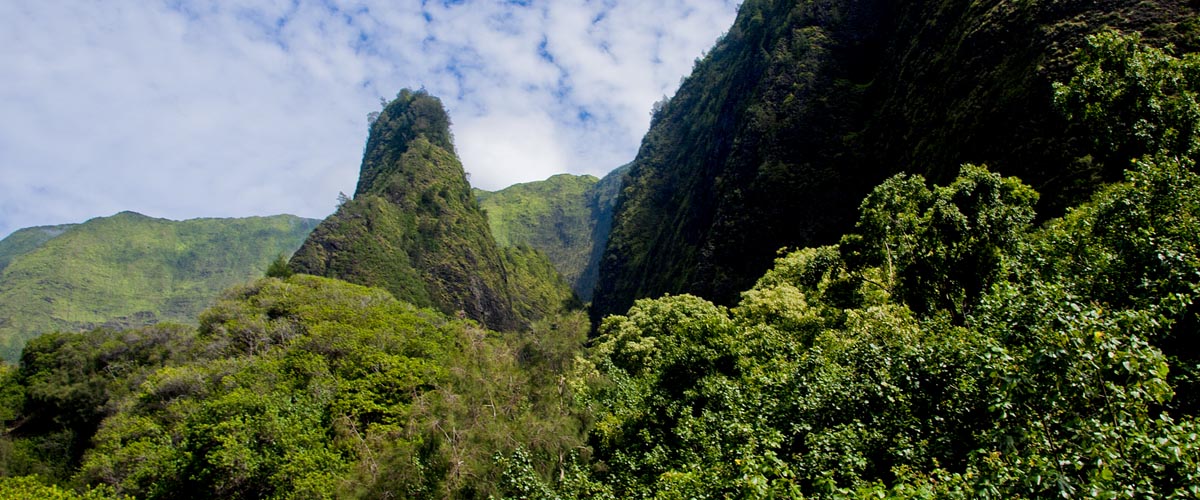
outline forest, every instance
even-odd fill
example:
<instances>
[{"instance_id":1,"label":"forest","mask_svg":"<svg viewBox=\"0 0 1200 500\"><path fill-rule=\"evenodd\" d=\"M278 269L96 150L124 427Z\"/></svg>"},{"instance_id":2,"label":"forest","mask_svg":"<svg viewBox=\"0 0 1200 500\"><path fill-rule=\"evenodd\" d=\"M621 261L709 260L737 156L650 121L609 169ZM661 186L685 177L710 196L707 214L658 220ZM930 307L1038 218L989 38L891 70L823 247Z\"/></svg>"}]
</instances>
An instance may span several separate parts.
<instances>
[{"instance_id":1,"label":"forest","mask_svg":"<svg viewBox=\"0 0 1200 500\"><path fill-rule=\"evenodd\" d=\"M589 313L543 253L526 245L501 245L462 173L439 101L423 92L402 91L373 122L358 193L316 229L291 262L278 261L264 278L228 289L191 323L41 334L26 343L18 364L0 366L0 498L227 498L1200 498L1200 182L1200 55L1146 42L1141 34L1106 30L1085 37L1064 77L1045 88L1057 116L1082 138L1096 165L1125 164L1112 180L1100 169L1090 189L1041 193L1017 175L962 159L956 171L888 174L857 199L845 230L827 243L778 247L748 286L728 291L744 278L717 273L720 294L673 291L608 300L611 314ZM648 138L615 204L614 238L664 214L631 214L663 200L632 198L649 184L673 182L655 139ZM606 248L595 293L605 292L605 279L629 278L620 258L649 259L641 240L626 239ZM677 96L654 120L692 111ZM738 22L753 23L756 8L775 3L747 1ZM528 234L510 217L506 239ZM586 249L566 257L580 270ZM701 244L681 260L709 256ZM676 130L689 122L662 122Z\"/></svg>"}]
</instances>

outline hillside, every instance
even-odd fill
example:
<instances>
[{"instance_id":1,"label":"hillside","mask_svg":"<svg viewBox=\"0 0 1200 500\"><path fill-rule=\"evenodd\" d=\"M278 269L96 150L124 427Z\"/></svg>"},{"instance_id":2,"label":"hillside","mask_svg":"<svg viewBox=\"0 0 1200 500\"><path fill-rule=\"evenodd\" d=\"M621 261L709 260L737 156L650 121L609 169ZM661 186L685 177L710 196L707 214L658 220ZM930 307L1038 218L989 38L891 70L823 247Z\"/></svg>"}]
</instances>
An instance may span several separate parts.
<instances>
[{"instance_id":1,"label":"hillside","mask_svg":"<svg viewBox=\"0 0 1200 500\"><path fill-rule=\"evenodd\" d=\"M449 119L439 99L424 92L404 90L385 108L371 127L355 196L320 224L294 255L289 266L296 272L336 278L358 284L384 288L401 300L422 307L432 307L448 314L461 313L494 329L511 330L527 324L539 316L574 301L568 286L559 278L544 281L541 276L556 274L544 257L502 251L491 234L485 216L472 192L450 138Z\"/></svg>"},{"instance_id":2,"label":"hillside","mask_svg":"<svg viewBox=\"0 0 1200 500\"><path fill-rule=\"evenodd\" d=\"M1195 3L1106 1L888 2L881 0L746 0L735 25L655 116L635 163L603 178L560 176L494 193L473 192L452 146L448 117L438 98L404 90L372 123L357 193L317 227L285 268L276 260L268 277L230 287L192 322L45 334L30 340L18 365L0 365L0 498L288 499L293 498L717 499L1200 498L1200 120L1200 24ZM71 227L53 239L32 231L13 241L3 279L32 267L128 289L144 254L185 250L171 223L127 213ZM591 322L541 247L578 267L590 231L592 263L604 247ZM128 226L148 228L119 240L125 267L94 268L90 235ZM261 244L257 234L215 239L213 260L176 259L214 274L232 256Z\"/></svg>"},{"instance_id":3,"label":"hillside","mask_svg":"<svg viewBox=\"0 0 1200 500\"><path fill-rule=\"evenodd\" d=\"M16 362L27 339L52 331L77 331L102 325L139 326L164 321L191 322L222 290L262 275L272 259L295 250L317 221L287 215L236 219L197 219L177 222L125 212L113 216L93 219L79 225L24 229L0 242L6 248L35 246L24 242L36 242L44 236L52 236L31 249L16 255L0 273L0 353L5 361Z\"/></svg>"},{"instance_id":4,"label":"hillside","mask_svg":"<svg viewBox=\"0 0 1200 500\"><path fill-rule=\"evenodd\" d=\"M578 423L557 383L586 335L586 316L577 312L525 334L501 335L481 329L477 324L399 301L386 291L315 276L295 275L286 279L266 278L227 290L199 319L198 327L165 324L133 329L48 334L31 341L19 371L0 365L0 416L6 424L0 438L0 499L75 498L72 494L35 493L40 479L66 485L95 485L138 498L447 498L498 494L496 453L507 454L520 447L545 456L563 455L580 446ZM4 476L35 474L26 484ZM85 498L110 498L103 489Z\"/></svg>"},{"instance_id":5,"label":"hillside","mask_svg":"<svg viewBox=\"0 0 1200 500\"><path fill-rule=\"evenodd\" d=\"M1070 78L1072 51L1083 44L1084 36L1106 27L1143 32L1145 41L1158 46L1172 41L1180 50L1195 48L1197 38L1196 5L1172 0L1095 2L1076 0L1061 2L1000 1L991 3L936 1L907 2L826 0L798 2L746 0L730 30L698 64L674 97L657 111L629 175L630 182L619 202L593 305L593 318L624 311L638 298L688 292L729 305L769 267L779 249L833 243L852 226L856 206L873 185L898 172L921 173L934 182L949 182L962 163L985 164L999 172L1019 177L1039 191L1042 218L1057 215L1092 192L1101 183L1119 179L1129 160L1151 149L1095 143L1092 130L1070 122L1054 101L1052 83Z\"/></svg>"},{"instance_id":6,"label":"hillside","mask_svg":"<svg viewBox=\"0 0 1200 500\"><path fill-rule=\"evenodd\" d=\"M627 167L620 167L601 179L591 176L557 175L545 180L519 184L494 192L475 190L476 196L487 215L490 229L498 244L503 247L526 246L543 252L584 303L590 300L596 283L598 264L611 224L612 212L623 175L627 172Z\"/></svg>"},{"instance_id":7,"label":"hillside","mask_svg":"<svg viewBox=\"0 0 1200 500\"><path fill-rule=\"evenodd\" d=\"M37 249L47 242L71 228L73 224L42 226L19 229L0 241L0 271L3 271L14 258Z\"/></svg>"}]
</instances>

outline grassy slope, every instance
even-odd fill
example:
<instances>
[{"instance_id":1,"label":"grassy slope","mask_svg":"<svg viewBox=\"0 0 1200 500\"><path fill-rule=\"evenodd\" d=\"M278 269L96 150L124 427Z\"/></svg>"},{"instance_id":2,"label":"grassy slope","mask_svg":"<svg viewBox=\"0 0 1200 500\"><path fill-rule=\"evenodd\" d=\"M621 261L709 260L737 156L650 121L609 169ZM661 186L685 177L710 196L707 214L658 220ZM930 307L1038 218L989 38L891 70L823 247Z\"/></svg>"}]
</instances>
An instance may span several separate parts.
<instances>
[{"instance_id":1,"label":"grassy slope","mask_svg":"<svg viewBox=\"0 0 1200 500\"><path fill-rule=\"evenodd\" d=\"M0 271L7 267L14 258L37 249L47 242L71 228L73 224L42 226L19 229L0 241Z\"/></svg>"},{"instance_id":2,"label":"grassy slope","mask_svg":"<svg viewBox=\"0 0 1200 500\"><path fill-rule=\"evenodd\" d=\"M566 280L574 285L587 265L592 244L591 228L595 225L594 215L587 202L589 190L599 181L596 177L561 174L545 180L514 185L493 193L476 191L481 206L487 213L489 225L498 245L505 247L524 245L540 250L547 256ZM585 292L576 286L575 291L581 295Z\"/></svg>"},{"instance_id":3,"label":"grassy slope","mask_svg":"<svg viewBox=\"0 0 1200 500\"><path fill-rule=\"evenodd\" d=\"M14 362L28 338L53 330L78 330L103 324L138 325L167 320L189 322L225 288L261 275L273 258L294 251L317 222L286 215L237 219L199 219L176 222L124 212L114 216L94 219L73 227L35 249L17 257L0 273L0 358Z\"/></svg>"}]
</instances>

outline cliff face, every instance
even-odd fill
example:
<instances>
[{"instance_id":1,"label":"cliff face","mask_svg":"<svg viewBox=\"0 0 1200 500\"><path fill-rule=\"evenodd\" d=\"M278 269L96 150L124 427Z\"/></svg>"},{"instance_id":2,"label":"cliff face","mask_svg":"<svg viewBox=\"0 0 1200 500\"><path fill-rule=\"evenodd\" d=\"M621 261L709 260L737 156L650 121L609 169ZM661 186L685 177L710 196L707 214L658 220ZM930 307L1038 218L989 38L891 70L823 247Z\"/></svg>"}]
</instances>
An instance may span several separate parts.
<instances>
[{"instance_id":1,"label":"cliff face","mask_svg":"<svg viewBox=\"0 0 1200 500\"><path fill-rule=\"evenodd\" d=\"M1052 82L1068 80L1073 49L1089 34L1107 27L1141 32L1150 43L1196 46L1195 4L1168 0L954 2L950 1L819 0L809 1L746 0L733 27L699 63L673 99L657 111L617 203L611 236L602 259L593 308L593 318L624 311L636 298L687 292L729 304L767 268L780 248L829 244L851 227L853 212L870 187L896 172L921 173L935 183L948 183L962 163L986 164L1005 175L1016 175L1043 193L1041 214L1052 215L1121 173L1129 159L1097 153L1052 105Z\"/></svg>"},{"instance_id":2,"label":"cliff face","mask_svg":"<svg viewBox=\"0 0 1200 500\"><path fill-rule=\"evenodd\" d=\"M354 199L342 204L334 215L323 221L289 263L293 271L342 279L354 283L385 288L401 300L451 313L461 312L493 329L512 329L518 324L508 286L508 278L503 260L450 141L449 120L439 100L423 92L404 91L388 105L372 125Z\"/></svg>"},{"instance_id":3,"label":"cliff face","mask_svg":"<svg viewBox=\"0 0 1200 500\"><path fill-rule=\"evenodd\" d=\"M620 189L622 180L628 169L624 166L616 169L601 179L588 175L577 176L568 174L556 175L545 180L519 184L494 192L476 191L476 195L487 215L493 236L501 247L528 247L543 252L567 281L582 301L590 301L598 275L598 263L608 237L616 196Z\"/></svg>"}]
</instances>

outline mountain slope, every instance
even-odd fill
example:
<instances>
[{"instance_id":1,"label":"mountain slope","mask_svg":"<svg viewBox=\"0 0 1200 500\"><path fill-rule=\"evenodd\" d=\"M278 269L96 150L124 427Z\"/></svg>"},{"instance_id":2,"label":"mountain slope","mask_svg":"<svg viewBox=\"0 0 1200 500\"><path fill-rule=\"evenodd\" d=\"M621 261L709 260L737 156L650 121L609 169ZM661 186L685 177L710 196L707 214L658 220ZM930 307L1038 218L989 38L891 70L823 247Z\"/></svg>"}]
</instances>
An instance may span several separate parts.
<instances>
[{"instance_id":1,"label":"mountain slope","mask_svg":"<svg viewBox=\"0 0 1200 500\"><path fill-rule=\"evenodd\" d=\"M829 244L849 228L855 207L872 185L897 172L921 173L934 182L947 182L962 162L985 164L1005 174L1018 176L1042 192L1041 213L1051 217L1104 182L1118 179L1130 156L1101 154L1053 108L1051 82L1069 79L1069 55L1085 36L1106 26L1144 31L1149 42L1194 46L1197 32L1194 4L1167 0L1145 1L982 2L850 0L792 1L746 0L733 26L686 80L673 99L657 110L618 205L593 304L593 317L625 311L636 298L688 291L728 305L769 266L779 248Z\"/></svg>"},{"instance_id":2,"label":"mountain slope","mask_svg":"<svg viewBox=\"0 0 1200 500\"><path fill-rule=\"evenodd\" d=\"M495 192L476 191L477 199L486 213L491 231L498 245L505 247L524 245L541 250L569 282L575 283L586 264L590 247L592 215L587 203L587 194L598 181L596 177L560 174L541 181L517 184Z\"/></svg>"},{"instance_id":3,"label":"mountain slope","mask_svg":"<svg viewBox=\"0 0 1200 500\"><path fill-rule=\"evenodd\" d=\"M37 249L47 242L71 228L75 224L65 224L67 225L42 226L19 229L0 241L0 272L4 269L14 258Z\"/></svg>"},{"instance_id":4,"label":"mountain slope","mask_svg":"<svg viewBox=\"0 0 1200 500\"><path fill-rule=\"evenodd\" d=\"M190 322L224 289L262 275L272 258L292 252L318 221L286 215L237 219L199 219L177 222L125 212L65 228L58 226L48 233L42 227L19 231L13 235L23 238L30 232L46 235L63 231L32 250L16 256L0 273L0 355L7 361L16 361L27 339L54 330L75 331L105 324L120 326L139 326L166 320Z\"/></svg>"},{"instance_id":5,"label":"mountain slope","mask_svg":"<svg viewBox=\"0 0 1200 500\"><path fill-rule=\"evenodd\" d=\"M560 174L545 180L519 184L495 192L475 191L481 206L486 211L492 234L501 247L528 246L544 253L568 282L582 301L589 301L596 282L598 261L610 229L612 212L623 174L628 170L622 166L601 179L586 175Z\"/></svg>"},{"instance_id":6,"label":"mountain slope","mask_svg":"<svg viewBox=\"0 0 1200 500\"><path fill-rule=\"evenodd\" d=\"M449 120L439 100L422 91L403 91L388 105L372 125L354 198L341 205L335 214L323 221L296 253L289 264L294 271L346 280L358 284L385 288L401 300L423 307L433 307L447 313L461 312L493 329L509 330L536 318L519 317L515 310L540 311L556 308L570 299L570 290L561 282L561 299L550 305L515 292L510 287L536 278L525 276L510 276L502 253L491 234L484 214L476 201L450 139ZM537 265L521 265L521 269L541 268Z\"/></svg>"}]
</instances>

